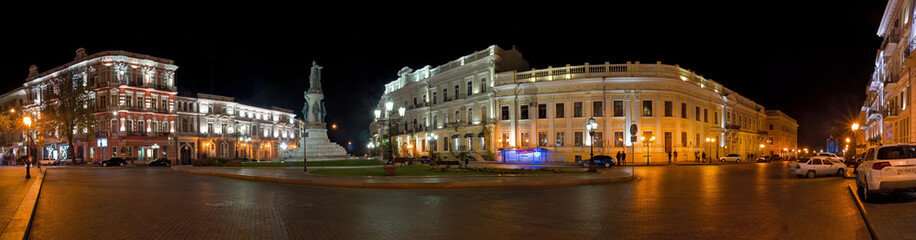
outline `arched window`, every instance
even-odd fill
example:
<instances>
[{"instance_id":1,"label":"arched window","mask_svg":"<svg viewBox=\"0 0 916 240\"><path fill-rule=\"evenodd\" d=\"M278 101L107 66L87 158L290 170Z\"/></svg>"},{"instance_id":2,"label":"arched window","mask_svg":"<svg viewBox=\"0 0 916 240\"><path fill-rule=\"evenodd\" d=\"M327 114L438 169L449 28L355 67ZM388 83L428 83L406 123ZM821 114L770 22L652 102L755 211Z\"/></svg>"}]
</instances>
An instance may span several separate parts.
<instances>
[{"instance_id":1,"label":"arched window","mask_svg":"<svg viewBox=\"0 0 916 240\"><path fill-rule=\"evenodd\" d=\"M455 116L455 123L459 123L460 121L460 112L458 111L456 111Z\"/></svg>"}]
</instances>

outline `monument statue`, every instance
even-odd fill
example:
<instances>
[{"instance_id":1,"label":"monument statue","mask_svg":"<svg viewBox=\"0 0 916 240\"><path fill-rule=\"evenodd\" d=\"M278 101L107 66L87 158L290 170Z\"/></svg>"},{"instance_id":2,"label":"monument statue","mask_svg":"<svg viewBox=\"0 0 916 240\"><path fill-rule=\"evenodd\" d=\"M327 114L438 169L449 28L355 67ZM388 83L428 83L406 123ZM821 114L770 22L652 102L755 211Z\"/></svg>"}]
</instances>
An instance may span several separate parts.
<instances>
[{"instance_id":1,"label":"monument statue","mask_svg":"<svg viewBox=\"0 0 916 240\"><path fill-rule=\"evenodd\" d=\"M304 93L305 102L302 111L304 122L298 148L285 152L276 160L291 161L303 161L307 150L308 161L324 161L344 159L350 159L354 157L348 155L343 147L329 140L327 134L326 124L324 121L327 113L323 99L323 92L321 88L321 76L320 72L323 67L317 65L317 62L313 61L309 78L309 88Z\"/></svg>"}]
</instances>

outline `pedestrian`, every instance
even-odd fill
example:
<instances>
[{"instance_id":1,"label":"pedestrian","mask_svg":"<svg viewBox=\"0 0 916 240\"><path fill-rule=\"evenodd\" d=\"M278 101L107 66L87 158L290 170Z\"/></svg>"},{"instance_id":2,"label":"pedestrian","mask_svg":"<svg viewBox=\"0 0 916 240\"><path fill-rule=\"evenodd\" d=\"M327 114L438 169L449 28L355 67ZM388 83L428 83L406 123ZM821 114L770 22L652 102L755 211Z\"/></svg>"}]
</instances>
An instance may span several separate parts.
<instances>
[{"instance_id":1,"label":"pedestrian","mask_svg":"<svg viewBox=\"0 0 916 240\"><path fill-rule=\"evenodd\" d=\"M669 164L673 163L672 162L672 153L670 151L667 153L668 161L669 159Z\"/></svg>"},{"instance_id":2,"label":"pedestrian","mask_svg":"<svg viewBox=\"0 0 916 240\"><path fill-rule=\"evenodd\" d=\"M620 159L621 163L625 163L626 155L626 154L627 153L623 152L622 151Z\"/></svg>"},{"instance_id":3,"label":"pedestrian","mask_svg":"<svg viewBox=\"0 0 916 240\"><path fill-rule=\"evenodd\" d=\"M622 164L620 163L621 157L621 153L619 150L616 154L616 160L618 161L618 165Z\"/></svg>"},{"instance_id":4,"label":"pedestrian","mask_svg":"<svg viewBox=\"0 0 916 240\"><path fill-rule=\"evenodd\" d=\"M673 155L676 162L677 160L677 158L678 154L675 150L673 153Z\"/></svg>"},{"instance_id":5,"label":"pedestrian","mask_svg":"<svg viewBox=\"0 0 916 240\"><path fill-rule=\"evenodd\" d=\"M30 174L30 170L31 162L32 161L31 156L28 156L26 159L25 163L26 171L26 177L27 179L31 178Z\"/></svg>"},{"instance_id":6,"label":"pedestrian","mask_svg":"<svg viewBox=\"0 0 916 240\"><path fill-rule=\"evenodd\" d=\"M699 151L695 151L695 160L696 162L700 162L700 160Z\"/></svg>"},{"instance_id":7,"label":"pedestrian","mask_svg":"<svg viewBox=\"0 0 916 240\"><path fill-rule=\"evenodd\" d=\"M702 155L702 160L705 164L706 160L706 155L705 150L703 153L702 151L701 157Z\"/></svg>"}]
</instances>

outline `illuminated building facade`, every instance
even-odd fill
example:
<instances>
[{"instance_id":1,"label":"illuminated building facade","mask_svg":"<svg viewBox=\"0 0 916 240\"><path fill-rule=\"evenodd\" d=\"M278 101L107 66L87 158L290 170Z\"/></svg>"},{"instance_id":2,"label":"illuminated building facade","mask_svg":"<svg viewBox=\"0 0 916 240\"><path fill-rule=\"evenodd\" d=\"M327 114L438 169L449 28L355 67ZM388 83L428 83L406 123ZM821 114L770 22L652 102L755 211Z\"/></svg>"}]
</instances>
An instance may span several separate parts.
<instances>
[{"instance_id":1,"label":"illuminated building facade","mask_svg":"<svg viewBox=\"0 0 916 240\"><path fill-rule=\"evenodd\" d=\"M765 150L768 155L777 155L786 156L793 155L797 148L797 121L779 110L766 110L766 123L765 130L767 136L765 142Z\"/></svg>"},{"instance_id":2,"label":"illuminated building facade","mask_svg":"<svg viewBox=\"0 0 916 240\"><path fill-rule=\"evenodd\" d=\"M875 70L866 89L867 96L857 120L863 121L857 139L863 140L869 145L893 143L908 143L916 140L916 134L913 130L913 120L915 112L910 110L909 106L913 105L913 99L911 87L916 77L912 70L916 63L916 58L912 54L916 44L916 39L913 35L913 21L916 20L913 15L914 0L892 0L888 3L878 29L877 35L883 38L875 60Z\"/></svg>"},{"instance_id":3,"label":"illuminated building facade","mask_svg":"<svg viewBox=\"0 0 916 240\"><path fill-rule=\"evenodd\" d=\"M185 164L190 163L196 160L209 158L270 160L279 157L283 151L297 147L298 137L300 129L293 111L276 107L264 108L238 103L231 97L197 93L197 98L181 96L177 97L177 129L175 135L175 148L180 149L177 162Z\"/></svg>"},{"instance_id":4,"label":"illuminated building facade","mask_svg":"<svg viewBox=\"0 0 916 240\"><path fill-rule=\"evenodd\" d=\"M296 148L298 128L293 111L274 107L268 109L237 103L230 97L202 94L192 97L177 96L175 73L178 67L171 60L122 51L108 51L87 55L84 49L78 49L73 61L42 73L33 65L23 86L0 96L0 104L5 112L10 109L23 110L18 116L28 115L40 120L42 103L54 100L50 93L56 88L49 81L65 71L73 72L89 89L90 104L85 107L94 109L94 133L88 133L87 129L83 129L85 137L74 139L75 156L65 156L69 146L59 132L46 136L33 133L37 140L40 159L68 159L78 158L87 161L98 161L113 157L143 160L166 158L177 164L190 164L194 159L211 158L242 158L269 160L278 157L284 147Z\"/></svg>"},{"instance_id":5,"label":"illuminated building facade","mask_svg":"<svg viewBox=\"0 0 916 240\"><path fill-rule=\"evenodd\" d=\"M667 162L667 153L677 151L679 161L695 161L694 154L705 152L711 158L732 153L748 156L766 154L766 150L761 146L767 138L764 129L767 117L764 107L714 82L676 65L631 63L549 67L545 69L529 70L527 64L515 49L506 51L492 45L489 49L466 56L443 66L418 70L403 69L398 79L388 84L377 109L379 120L391 119L396 133L394 149L402 156L423 156L431 150L438 152L470 152L476 156L493 154L496 161L571 162L588 157L593 144L594 153L615 156L618 151L627 151L629 160L645 161L648 154L651 162ZM377 120L369 126L377 143L384 139L386 124ZM584 125L589 118L595 118L598 124L594 143ZM637 141L632 143L628 127L631 123L638 125ZM402 117L398 111L402 106L406 111ZM386 102L392 102L392 108L387 110ZM427 139L434 132L437 139Z\"/></svg>"}]
</instances>

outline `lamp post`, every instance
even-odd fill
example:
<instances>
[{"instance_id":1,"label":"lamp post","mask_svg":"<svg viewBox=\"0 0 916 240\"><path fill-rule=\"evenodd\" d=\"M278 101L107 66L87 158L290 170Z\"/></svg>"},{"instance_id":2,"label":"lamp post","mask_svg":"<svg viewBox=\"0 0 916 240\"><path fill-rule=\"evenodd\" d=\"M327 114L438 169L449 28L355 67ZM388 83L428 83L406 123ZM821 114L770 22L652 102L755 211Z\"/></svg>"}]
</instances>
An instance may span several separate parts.
<instances>
[{"instance_id":1,"label":"lamp post","mask_svg":"<svg viewBox=\"0 0 916 240\"><path fill-rule=\"evenodd\" d=\"M27 169L26 179L31 178L30 173L30 166L32 158L31 157L32 145L30 133L31 124L32 122L31 117L27 116L26 115L23 119L24 126L25 124L27 128L26 132L27 138L27 151L26 155L28 156L29 163L26 163L26 171Z\"/></svg>"},{"instance_id":2,"label":"lamp post","mask_svg":"<svg viewBox=\"0 0 916 240\"><path fill-rule=\"evenodd\" d=\"M648 139L645 138L645 136L643 136L639 138L641 139L639 140L643 141L644 146L646 146L646 150L647 166L650 164L650 156L651 158L650 151L650 146L653 142L654 143L655 138L656 137L652 136Z\"/></svg>"},{"instance_id":3,"label":"lamp post","mask_svg":"<svg viewBox=\"0 0 916 240\"><path fill-rule=\"evenodd\" d=\"M439 136L435 133L430 133L427 138L427 139L430 143L429 144L430 148L429 149L429 160L432 161L433 161L434 152L437 146L433 147L434 146L431 146L433 142L437 143L438 137Z\"/></svg>"},{"instance_id":4,"label":"lamp post","mask_svg":"<svg viewBox=\"0 0 916 240\"><path fill-rule=\"evenodd\" d=\"M585 125L585 127L588 132L590 136L591 141L590 148L590 158L588 164L588 172L597 172L597 168L593 159L594 153L593 149L595 144L595 137L594 135L597 128L597 124L594 118L592 117L593 118L589 118L589 119Z\"/></svg>"},{"instance_id":5,"label":"lamp post","mask_svg":"<svg viewBox=\"0 0 916 240\"><path fill-rule=\"evenodd\" d=\"M715 140L715 138L709 138L709 137L705 139L707 146L706 150L708 150L709 147L716 147L714 146ZM709 163L712 163L712 156L710 152L709 157ZM718 149L716 149L716 155L718 155ZM712 146L709 144L713 144Z\"/></svg>"}]
</instances>

